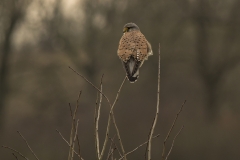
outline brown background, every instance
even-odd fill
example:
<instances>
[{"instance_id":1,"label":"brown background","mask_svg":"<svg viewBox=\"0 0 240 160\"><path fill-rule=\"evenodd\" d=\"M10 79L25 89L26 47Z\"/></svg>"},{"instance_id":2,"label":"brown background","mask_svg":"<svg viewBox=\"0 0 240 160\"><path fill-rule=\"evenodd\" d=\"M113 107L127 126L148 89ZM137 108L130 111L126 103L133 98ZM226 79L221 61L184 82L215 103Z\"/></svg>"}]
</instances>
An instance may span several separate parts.
<instances>
[{"instance_id":1,"label":"brown background","mask_svg":"<svg viewBox=\"0 0 240 160\"><path fill-rule=\"evenodd\" d=\"M103 90L112 102L125 75L122 65L116 54L119 40L122 35L122 26L128 22L135 22L152 45L154 55L144 64L140 71L140 78L135 84L125 83L115 110L116 120L125 146L125 150L129 151L146 140L155 112L157 97L157 86L158 44L161 43L161 96L159 120L155 132L162 135L153 141L153 159L160 159L163 140L166 135L177 112L186 98L187 102L181 115L170 137L167 149L169 149L173 137L184 123L184 129L177 139L171 155L168 159L221 160L238 160L240 156L240 127L239 122L240 118L240 84L240 64L239 46L240 42L240 0L234 0L176 0L170 1L156 0L142 1L134 0L130 1L98 0L53 0L49 1L39 0L32 1L24 0L0 0L0 144L10 146L20 151L30 159L34 158L16 131L19 130L26 138L40 159L66 159L68 154L68 147L54 129L59 129L65 137L69 137L71 122L68 103L75 105L79 90L83 90L78 115L80 120L79 129L80 140L82 147L82 154L85 159L95 159L93 121L96 93L94 89L68 68L69 65L84 75L95 84L99 85L101 76L104 72ZM102 146L109 108L104 99L100 122L100 143ZM128 159L144 159L145 147L130 155ZM14 159L10 151L2 148L0 152L0 159L9 160Z\"/></svg>"}]
</instances>

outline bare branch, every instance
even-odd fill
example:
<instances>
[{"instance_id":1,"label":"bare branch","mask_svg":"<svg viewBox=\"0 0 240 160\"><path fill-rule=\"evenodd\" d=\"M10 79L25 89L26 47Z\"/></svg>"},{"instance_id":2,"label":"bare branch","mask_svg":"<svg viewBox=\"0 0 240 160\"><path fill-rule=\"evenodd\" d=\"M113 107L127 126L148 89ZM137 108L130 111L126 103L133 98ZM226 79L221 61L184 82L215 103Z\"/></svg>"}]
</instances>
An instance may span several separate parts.
<instances>
[{"instance_id":1,"label":"bare branch","mask_svg":"<svg viewBox=\"0 0 240 160\"><path fill-rule=\"evenodd\" d=\"M28 147L33 155L34 155L37 160L40 160L38 158L31 148L27 141L21 134L18 130L17 132L22 138L25 142Z\"/></svg>"},{"instance_id":2,"label":"bare branch","mask_svg":"<svg viewBox=\"0 0 240 160\"><path fill-rule=\"evenodd\" d=\"M74 146L73 142L75 137L73 137L77 130L75 125L75 121L76 115L79 105L79 101L82 91L80 91L78 97L76 105L74 112L73 114L72 112L71 105L69 105L71 113L72 121L72 126L70 136L70 142L69 140L70 144L69 153L68 160L71 160L73 156L73 152L72 148L74 148Z\"/></svg>"},{"instance_id":3,"label":"bare branch","mask_svg":"<svg viewBox=\"0 0 240 160\"><path fill-rule=\"evenodd\" d=\"M78 152L80 156L79 155L80 160L81 160L81 156L80 143L79 138L77 133L77 137L78 147ZM75 151L74 150L74 152L75 152Z\"/></svg>"},{"instance_id":4,"label":"bare branch","mask_svg":"<svg viewBox=\"0 0 240 160\"><path fill-rule=\"evenodd\" d=\"M111 117L113 121L113 123L114 125L117 133L118 139L120 143L121 148L124 156L124 159L126 160L125 152L123 146L120 135L119 131L116 124L114 114L113 109L117 101L122 87L126 79L126 77L125 77L118 91L114 102L112 106L111 107L110 114L109 112L108 122L106 134L104 144L102 150L100 159L101 159L104 153L108 139L108 138L110 127L111 122L110 124Z\"/></svg>"},{"instance_id":5,"label":"bare branch","mask_svg":"<svg viewBox=\"0 0 240 160\"><path fill-rule=\"evenodd\" d=\"M18 158L13 152L12 154L16 159L17 160L18 160Z\"/></svg>"},{"instance_id":6,"label":"bare branch","mask_svg":"<svg viewBox=\"0 0 240 160\"><path fill-rule=\"evenodd\" d=\"M174 138L170 149L165 159L166 160L167 160L174 146L174 144L175 140L180 133L184 127L183 125L181 128Z\"/></svg>"},{"instance_id":7,"label":"bare branch","mask_svg":"<svg viewBox=\"0 0 240 160\"><path fill-rule=\"evenodd\" d=\"M71 160L73 160L74 154L73 155L74 151L75 142L77 138L77 134L78 128L79 120L78 118L77 123L75 127L75 132L73 141L71 151L72 151L71 156Z\"/></svg>"},{"instance_id":8,"label":"bare branch","mask_svg":"<svg viewBox=\"0 0 240 160\"><path fill-rule=\"evenodd\" d=\"M112 149L113 143L113 141L112 141L109 148L108 157L107 159L109 159L110 156L113 148ZM115 134L113 138L114 140L115 136ZM110 138L110 137L109 136L109 138Z\"/></svg>"},{"instance_id":9,"label":"bare branch","mask_svg":"<svg viewBox=\"0 0 240 160\"><path fill-rule=\"evenodd\" d=\"M109 138L114 145L118 152L121 157L122 157L121 153L116 144L114 141L114 139L115 135L113 138L109 137Z\"/></svg>"},{"instance_id":10,"label":"bare branch","mask_svg":"<svg viewBox=\"0 0 240 160\"><path fill-rule=\"evenodd\" d=\"M68 144L69 148L70 146L69 142L65 139L61 133L61 132L56 129L56 130L64 141ZM80 158L82 159L80 160L85 160L79 155L81 154L78 154L74 149L74 153Z\"/></svg>"},{"instance_id":11,"label":"bare branch","mask_svg":"<svg viewBox=\"0 0 240 160\"><path fill-rule=\"evenodd\" d=\"M145 160L147 159L148 150L149 140L147 142L147 146L145 152ZM149 132L148 137L149 138L151 133L152 127L154 123L155 119L155 116L154 119L153 119L151 127Z\"/></svg>"},{"instance_id":12,"label":"bare branch","mask_svg":"<svg viewBox=\"0 0 240 160\"><path fill-rule=\"evenodd\" d=\"M78 148L78 152L80 160L81 158L81 152L80 147L80 143L79 138L77 133L76 137L77 135ZM73 120L73 115L71 105L69 102L70 113ZM78 103L80 96L81 92L81 90L77 101L77 106L78 104ZM63 136L61 137L68 143L63 137ZM75 118L74 120L74 125L75 123ZM58 131L60 135L62 134ZM75 130L76 132L76 129ZM72 133L71 132L71 134L72 134ZM70 146L71 146L71 145L70 144ZM75 152L75 151L74 150L74 152Z\"/></svg>"},{"instance_id":13,"label":"bare branch","mask_svg":"<svg viewBox=\"0 0 240 160\"><path fill-rule=\"evenodd\" d=\"M113 154L116 149L117 148L112 148L114 149L110 149L112 150L110 154L108 156L107 160L109 160L110 156L113 160Z\"/></svg>"},{"instance_id":14,"label":"bare branch","mask_svg":"<svg viewBox=\"0 0 240 160\"><path fill-rule=\"evenodd\" d=\"M126 153L126 155L128 155L134 152L139 148L146 144L148 144L149 141L147 139L147 141L141 144L134 149ZM158 134L154 136L153 135L152 139L156 138L160 136L160 134ZM122 155L121 158L118 160L122 160L124 158Z\"/></svg>"},{"instance_id":15,"label":"bare branch","mask_svg":"<svg viewBox=\"0 0 240 160\"><path fill-rule=\"evenodd\" d=\"M123 153L124 159L127 160L125 153L125 152L121 139L119 131L114 117L113 109L115 105L118 100L119 95L122 87L126 79L126 77L125 77L120 87L114 102L111 108L110 113L112 117L113 121L113 123L117 132L118 139L120 143L121 148Z\"/></svg>"},{"instance_id":16,"label":"bare branch","mask_svg":"<svg viewBox=\"0 0 240 160\"><path fill-rule=\"evenodd\" d=\"M16 150L7 146L2 146L2 147L10 150L15 152L25 159L28 160L30 160L28 158L23 155L23 154Z\"/></svg>"},{"instance_id":17,"label":"bare branch","mask_svg":"<svg viewBox=\"0 0 240 160\"><path fill-rule=\"evenodd\" d=\"M71 147L72 149L72 141L73 127L74 129L73 125L74 127L73 121L74 123L73 119L73 115L70 103L69 104L70 109L71 113L72 121L72 126L70 136L70 137L69 143L70 141L69 150L68 160L71 160L71 155L72 151Z\"/></svg>"},{"instance_id":18,"label":"bare branch","mask_svg":"<svg viewBox=\"0 0 240 160\"><path fill-rule=\"evenodd\" d=\"M100 92L100 96L98 110L97 107L97 101L96 104L96 108L97 112L96 110L95 126L95 137L96 145L97 159L100 159L100 155L99 142L99 137L98 130L100 115L101 107L102 99L102 95ZM101 93L103 89L102 88L102 82L104 74L103 74L101 78L100 87Z\"/></svg>"},{"instance_id":19,"label":"bare branch","mask_svg":"<svg viewBox=\"0 0 240 160\"><path fill-rule=\"evenodd\" d=\"M113 138L109 137L109 138L111 141L111 142L108 155L107 158L107 160L109 160L110 156L112 160L113 160L113 154L116 149L117 149L120 155L121 155L121 154L118 149L114 141L115 136L114 134ZM114 148L112 147L114 144L115 147Z\"/></svg>"},{"instance_id":20,"label":"bare branch","mask_svg":"<svg viewBox=\"0 0 240 160\"><path fill-rule=\"evenodd\" d=\"M69 102L69 107L71 116L71 120L72 120L73 114L71 104Z\"/></svg>"},{"instance_id":21,"label":"bare branch","mask_svg":"<svg viewBox=\"0 0 240 160\"><path fill-rule=\"evenodd\" d=\"M166 146L166 142L168 139L172 130L174 127L180 113L181 113L185 103L186 103L186 100L185 100L182 105L178 113L177 114L175 119L166 137L163 143L162 160L163 159L164 159L165 150Z\"/></svg>"},{"instance_id":22,"label":"bare branch","mask_svg":"<svg viewBox=\"0 0 240 160\"><path fill-rule=\"evenodd\" d=\"M121 85L116 97L113 105L112 106L107 96L98 88L91 82L89 80L69 66L70 69L85 80L87 82L99 92L102 94L102 95L107 101L111 109L109 115L112 119L117 133L118 139L120 143L121 148L123 153L123 155L125 155L124 147L123 146L120 135L118 128L116 124L116 123L113 110L114 106L118 99L118 97L120 93L120 91L126 79L126 76L124 79L122 84ZM105 150L107 141L108 141L108 137L110 126L110 118L108 118L108 122L106 135L103 147L101 154L100 159L101 160ZM127 160L126 157L126 156L124 156L125 158L123 159Z\"/></svg>"},{"instance_id":23,"label":"bare branch","mask_svg":"<svg viewBox=\"0 0 240 160\"><path fill-rule=\"evenodd\" d=\"M96 125L96 124L98 109L98 96L99 92L97 90L97 95L95 104L95 108L94 119L94 124L96 130ZM94 134L95 138L95 143L96 155L96 159L98 159L97 145L96 136L96 131L95 132Z\"/></svg>"},{"instance_id":24,"label":"bare branch","mask_svg":"<svg viewBox=\"0 0 240 160\"><path fill-rule=\"evenodd\" d=\"M95 85L82 75L80 74L72 68L69 66L70 69L74 72L81 77L93 87L104 96L104 97L108 102L111 107L111 104L108 98L104 93L100 91L100 89L95 86Z\"/></svg>"},{"instance_id":25,"label":"bare branch","mask_svg":"<svg viewBox=\"0 0 240 160\"><path fill-rule=\"evenodd\" d=\"M78 129L78 121L76 127L75 126L75 125L73 126L76 128L74 128L75 132L75 136L74 143L76 139L77 137L78 150L79 156L80 154L80 160L81 158L81 154L80 141L79 141L77 129ZM79 106L79 101L82 91L80 91L78 97L77 101L76 108L74 115L76 117L77 110ZM72 156L73 154L74 148L72 151ZM75 124L75 120L74 118L74 125Z\"/></svg>"},{"instance_id":26,"label":"bare branch","mask_svg":"<svg viewBox=\"0 0 240 160\"><path fill-rule=\"evenodd\" d=\"M56 129L56 130L64 141L69 145L67 146L70 146L69 142L65 139L61 133L61 132Z\"/></svg>"},{"instance_id":27,"label":"bare branch","mask_svg":"<svg viewBox=\"0 0 240 160\"><path fill-rule=\"evenodd\" d=\"M159 110L160 96L160 42L159 45L159 56L158 71L158 84L157 99L156 112L153 124L151 128L148 140L147 153L148 160L151 160L151 145L153 144L151 144L153 133L154 133L154 129L155 129L158 117Z\"/></svg>"}]
</instances>

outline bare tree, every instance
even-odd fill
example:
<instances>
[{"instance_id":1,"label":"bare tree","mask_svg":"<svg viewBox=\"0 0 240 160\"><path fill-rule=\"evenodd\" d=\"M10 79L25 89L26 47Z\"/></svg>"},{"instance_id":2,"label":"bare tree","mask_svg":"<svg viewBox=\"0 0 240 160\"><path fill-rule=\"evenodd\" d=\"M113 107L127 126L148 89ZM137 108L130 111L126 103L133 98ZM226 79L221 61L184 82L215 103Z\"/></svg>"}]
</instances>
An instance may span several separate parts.
<instances>
[{"instance_id":1,"label":"bare tree","mask_svg":"<svg viewBox=\"0 0 240 160\"><path fill-rule=\"evenodd\" d=\"M0 116L1 120L0 121L1 123L3 122L5 102L6 102L7 96L9 90L9 86L8 79L10 67L9 65L11 58L12 46L12 40L14 33L14 32L17 28L17 26L18 22L22 20L24 16L26 7L27 7L28 3L28 2L24 0L20 1L11 0L9 1L1 1L2 5L0 6L1 10L1 13L0 17L1 21L3 21L2 25L3 25L2 29L4 29L0 32L4 33L4 37L1 48L1 55L0 76ZM2 125L2 123L1 125L0 123L0 128Z\"/></svg>"},{"instance_id":2,"label":"bare tree","mask_svg":"<svg viewBox=\"0 0 240 160\"><path fill-rule=\"evenodd\" d=\"M234 43L234 38L236 37L237 25L238 17L239 11L235 8L240 5L238 0L236 1L231 10L229 16L228 21L220 19L216 13L212 12L213 8L211 8L209 2L204 0L198 2L196 9L193 14L193 21L195 22L196 30L196 41L197 63L197 67L206 89L207 108L209 112L209 117L210 119L214 118L218 110L217 111L218 106L217 102L219 101L218 94L222 87L221 84L222 79L226 73L233 69L240 62L240 58L237 53L231 54L231 47ZM215 62L212 58L213 54L217 53L212 53L212 49L214 46L210 39L210 29L216 28L216 24L222 26L225 24L227 24L223 41L219 55L220 55L219 61Z\"/></svg>"},{"instance_id":3,"label":"bare tree","mask_svg":"<svg viewBox=\"0 0 240 160\"><path fill-rule=\"evenodd\" d=\"M114 151L117 150L118 152L118 160L123 160L121 159L127 160L127 155L128 155L134 152L139 148L146 144L147 144L145 156L145 159L151 160L152 148L152 139L159 137L159 134L153 136L156 125L157 124L160 105L160 43L159 46L159 55L158 74L157 97L157 101L155 114L153 123L150 130L149 136L147 141L141 144L132 150L128 152L125 151L120 134L120 131L117 125L115 118L114 111L114 107L117 102L122 88L127 78L125 76L122 82L116 95L115 99L112 103L103 91L102 76L100 85L100 89L96 86L84 76L72 68L68 67L90 85L97 91L97 96L95 112L94 119L94 125L95 131L94 131L96 154L96 159L101 160L105 158L109 159L110 157L116 159L114 155ZM72 124L70 134L70 140L68 141L64 137L60 131L56 130L64 141L66 142L69 147L69 151L68 160L73 160L75 155L76 154L80 160L86 159L81 156L80 142L78 135L78 131L79 119L77 119L77 112L79 107L79 103L82 92L80 90L78 97L75 109L73 111L71 104L69 103ZM100 151L100 146L99 139L100 139L98 131L99 127L99 122L101 114L101 106L103 96L107 101L110 109L108 119L106 131L106 135L104 141L102 145L102 149ZM178 132L173 139L171 147L166 155L165 154L166 147L166 143L175 125L180 113L182 112L184 105L186 101L185 101L178 112L166 137L163 144L162 157L163 160L167 160L174 146L175 140L182 130L184 126ZM29 159L17 150L7 146L3 145L1 146L14 152L24 159L28 160ZM35 159L40 160L32 149L27 141L18 130L18 133L24 141L31 152L34 155ZM110 130L111 126L111 121L113 124L115 129L115 133L118 141L115 143L114 138L111 138ZM105 151L108 145L109 139L111 142L108 155ZM75 146L76 142L78 146L78 151L75 151ZM13 152L13 156L18 159L17 155L16 156ZM117 142L120 148L117 147Z\"/></svg>"}]
</instances>

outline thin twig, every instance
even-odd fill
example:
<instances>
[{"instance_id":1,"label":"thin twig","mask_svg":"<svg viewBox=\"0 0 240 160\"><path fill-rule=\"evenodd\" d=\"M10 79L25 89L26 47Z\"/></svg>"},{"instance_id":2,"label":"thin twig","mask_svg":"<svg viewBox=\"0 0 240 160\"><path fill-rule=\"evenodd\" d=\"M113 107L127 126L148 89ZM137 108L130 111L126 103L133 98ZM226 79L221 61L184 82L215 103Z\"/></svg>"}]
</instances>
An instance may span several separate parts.
<instances>
[{"instance_id":1,"label":"thin twig","mask_svg":"<svg viewBox=\"0 0 240 160\"><path fill-rule=\"evenodd\" d=\"M56 130L64 141L68 144L69 148L70 146L69 142L65 139L61 133L61 132L56 129ZM82 159L80 160L85 160L79 155L81 154L78 154L74 149L74 153L80 158Z\"/></svg>"},{"instance_id":2,"label":"thin twig","mask_svg":"<svg viewBox=\"0 0 240 160\"><path fill-rule=\"evenodd\" d=\"M181 113L185 103L186 103L186 99L181 106L179 111L176 116L174 121L173 122L173 123L165 139L163 143L162 159L163 160L164 160L165 149L166 147L166 143L169 137L171 132L174 127L180 113Z\"/></svg>"},{"instance_id":3,"label":"thin twig","mask_svg":"<svg viewBox=\"0 0 240 160\"><path fill-rule=\"evenodd\" d=\"M116 149L117 148L113 148L111 152L108 156L107 160L109 160L109 159L111 156L113 160L113 154Z\"/></svg>"},{"instance_id":4,"label":"thin twig","mask_svg":"<svg viewBox=\"0 0 240 160\"><path fill-rule=\"evenodd\" d=\"M108 157L110 156L112 149L113 141L112 141L109 148ZM113 138L114 140L115 136L115 134ZM109 136L109 138L110 138L110 137ZM107 159L108 159L108 158L107 157Z\"/></svg>"},{"instance_id":5,"label":"thin twig","mask_svg":"<svg viewBox=\"0 0 240 160\"><path fill-rule=\"evenodd\" d=\"M151 160L151 149L152 143L151 145L152 137L154 132L154 128L155 129L158 117L159 110L160 96L160 42L159 45L159 56L158 71L158 84L157 99L156 112L153 124L151 128L148 140L147 153L148 160Z\"/></svg>"},{"instance_id":6,"label":"thin twig","mask_svg":"<svg viewBox=\"0 0 240 160\"><path fill-rule=\"evenodd\" d=\"M72 126L70 136L70 145L71 147L69 149L69 155L68 159L71 160L73 156L73 151L72 149L74 145L73 142L74 136L73 138L74 134L75 132L76 134L76 130L77 130L75 125L76 121L75 123L76 114L79 106L79 101L82 91L80 91L78 97L76 105L74 112L73 114L72 111L70 103L69 105L71 113L72 121Z\"/></svg>"},{"instance_id":7,"label":"thin twig","mask_svg":"<svg viewBox=\"0 0 240 160\"><path fill-rule=\"evenodd\" d=\"M73 142L72 147L71 151L72 149L72 154L71 157L72 155L71 159L73 160L74 154L73 155L74 151L75 143L77 137L77 133L78 129L79 120L78 118L77 123L75 127L75 132Z\"/></svg>"},{"instance_id":8,"label":"thin twig","mask_svg":"<svg viewBox=\"0 0 240 160\"><path fill-rule=\"evenodd\" d=\"M82 75L69 66L70 69L74 72L81 77L93 87L104 96L104 97L108 102L111 107L111 104L107 96L101 91L100 90L100 89L95 86L95 85Z\"/></svg>"},{"instance_id":9,"label":"thin twig","mask_svg":"<svg viewBox=\"0 0 240 160\"><path fill-rule=\"evenodd\" d=\"M28 158L23 155L23 154L16 150L10 147L6 146L2 146L2 147L10 150L15 152L25 159L28 160L30 160Z\"/></svg>"},{"instance_id":10,"label":"thin twig","mask_svg":"<svg viewBox=\"0 0 240 160\"><path fill-rule=\"evenodd\" d=\"M145 160L147 159L148 149L149 141L147 141L147 146L145 152ZM152 127L155 121L155 116L152 122L151 126L148 136L149 139L151 133Z\"/></svg>"},{"instance_id":11,"label":"thin twig","mask_svg":"<svg viewBox=\"0 0 240 160\"><path fill-rule=\"evenodd\" d=\"M74 115L75 119L74 117L74 123L75 125L75 120L77 111L79 106L79 101L82 91L80 91L78 97L75 110ZM77 142L78 140L79 153L80 155L80 143L78 137L77 128L79 127L75 127L75 126L74 124L74 129L76 134ZM78 119L78 121L79 121L79 120Z\"/></svg>"},{"instance_id":12,"label":"thin twig","mask_svg":"<svg viewBox=\"0 0 240 160\"><path fill-rule=\"evenodd\" d=\"M102 100L102 95L100 92L99 105L97 110L97 105L96 106L97 111L96 114L95 126L95 130L96 146L97 158L100 159L100 155L99 142L99 137L98 130L100 115ZM101 92L103 91L102 84L102 82L104 74L103 74L101 78L100 87Z\"/></svg>"},{"instance_id":13,"label":"thin twig","mask_svg":"<svg viewBox=\"0 0 240 160\"><path fill-rule=\"evenodd\" d=\"M146 144L148 144L149 141L147 139L147 141L141 144L132 150L126 153L126 155L128 155L134 152L139 148ZM152 139L156 138L160 136L160 134L158 134L154 136L153 135ZM121 158L118 160L122 160L124 158L122 155Z\"/></svg>"},{"instance_id":14,"label":"thin twig","mask_svg":"<svg viewBox=\"0 0 240 160\"><path fill-rule=\"evenodd\" d=\"M12 154L16 159L17 160L18 160L18 158L13 152Z\"/></svg>"},{"instance_id":15,"label":"thin twig","mask_svg":"<svg viewBox=\"0 0 240 160\"><path fill-rule=\"evenodd\" d=\"M69 143L70 141L69 151L68 160L71 160L72 154L71 156L72 152L72 137L73 125L72 127L70 135L70 138Z\"/></svg>"},{"instance_id":16,"label":"thin twig","mask_svg":"<svg viewBox=\"0 0 240 160\"><path fill-rule=\"evenodd\" d=\"M67 146L70 146L69 142L65 139L61 133L61 132L56 129L56 130L64 141L69 145Z\"/></svg>"},{"instance_id":17,"label":"thin twig","mask_svg":"<svg viewBox=\"0 0 240 160\"><path fill-rule=\"evenodd\" d=\"M95 85L82 75L69 66L69 68L79 76L81 77L88 83L93 87L100 93L102 94L102 95L107 101L111 109L112 106L109 99L108 98L100 89L99 91L99 87L98 89ZM107 139L108 141L107 137L109 132L108 130L110 129L110 127L109 123L110 119L108 119L108 125L105 139L101 154L99 159L101 160L106 147Z\"/></svg>"},{"instance_id":18,"label":"thin twig","mask_svg":"<svg viewBox=\"0 0 240 160\"><path fill-rule=\"evenodd\" d=\"M108 152L108 155L110 155L110 153L112 149L113 142L112 141L109 148L109 152ZM115 138L114 136L113 138ZM114 135L115 136L115 135ZM110 137L109 138L110 138Z\"/></svg>"},{"instance_id":19,"label":"thin twig","mask_svg":"<svg viewBox=\"0 0 240 160\"><path fill-rule=\"evenodd\" d=\"M69 102L69 106L71 118L72 121L73 114L71 104Z\"/></svg>"},{"instance_id":20,"label":"thin twig","mask_svg":"<svg viewBox=\"0 0 240 160\"><path fill-rule=\"evenodd\" d=\"M70 103L69 102L69 107L71 116L72 124L70 135L69 145L70 143L69 147L69 151L68 160L71 160L71 155L72 151L71 153L72 141L73 127L74 126L73 121L74 123L73 118L73 113L72 108Z\"/></svg>"},{"instance_id":21,"label":"thin twig","mask_svg":"<svg viewBox=\"0 0 240 160\"><path fill-rule=\"evenodd\" d=\"M111 104L107 96L98 88L91 82L89 80L69 66L70 69L74 72L81 77L93 87L102 94L102 95L107 101L111 109L110 112L110 116L112 118L117 134L118 138L120 142L120 144L124 157L125 160L127 160L125 154L125 150L124 150L120 135L118 128L116 124L114 115L113 110L113 108L115 104L117 101L121 88L124 83L126 79L126 76L123 81L123 82L115 99L114 105L111 105ZM108 136L110 127L110 118L108 120L108 125L105 139L103 147L101 154L100 159L101 160L106 147L106 144L108 140Z\"/></svg>"},{"instance_id":22,"label":"thin twig","mask_svg":"<svg viewBox=\"0 0 240 160\"><path fill-rule=\"evenodd\" d=\"M96 126L97 115L98 109L98 96L99 92L97 90L97 95L96 99L95 106L94 121L94 126ZM94 132L95 139L95 143L96 155L96 159L99 159L97 150L97 146L96 135L96 130L95 133ZM96 129L96 127L94 128Z\"/></svg>"},{"instance_id":23,"label":"thin twig","mask_svg":"<svg viewBox=\"0 0 240 160\"><path fill-rule=\"evenodd\" d=\"M17 132L22 138L25 142L31 152L35 157L37 160L40 160L38 158L31 148L27 141L21 134L18 130Z\"/></svg>"},{"instance_id":24,"label":"thin twig","mask_svg":"<svg viewBox=\"0 0 240 160\"><path fill-rule=\"evenodd\" d=\"M118 100L119 95L122 87L126 79L126 77L125 77L118 91L114 102L112 106L111 107L110 114L109 112L108 122L106 134L105 139L102 150L101 154L100 159L101 160L104 154L104 153L108 139L109 132L110 128L110 123L111 125L110 121L112 117L113 123L114 125L117 133L118 139L120 143L121 148L124 156L124 159L127 160L125 154L125 150L124 150L120 135L119 130L118 130L114 116L114 114L113 109L115 105Z\"/></svg>"},{"instance_id":25,"label":"thin twig","mask_svg":"<svg viewBox=\"0 0 240 160\"><path fill-rule=\"evenodd\" d=\"M116 123L114 116L113 109L115 105L118 100L119 95L121 90L124 83L127 78L128 77L125 77L118 91L115 99L110 111L111 117L112 115L113 123L117 132L118 139L120 143L121 148L124 156L125 160L127 160L125 155L125 151L122 143L119 131L117 126Z\"/></svg>"},{"instance_id":26,"label":"thin twig","mask_svg":"<svg viewBox=\"0 0 240 160\"><path fill-rule=\"evenodd\" d=\"M166 160L167 160L174 146L174 144L175 140L180 133L184 127L184 124L174 138L172 142L171 148L170 149L165 159Z\"/></svg>"},{"instance_id":27,"label":"thin twig","mask_svg":"<svg viewBox=\"0 0 240 160\"><path fill-rule=\"evenodd\" d=\"M109 138L114 145L118 152L121 157L122 157L121 153L116 144L114 141L114 138L109 137ZM114 137L115 137L115 136L114 135Z\"/></svg>"},{"instance_id":28,"label":"thin twig","mask_svg":"<svg viewBox=\"0 0 240 160\"><path fill-rule=\"evenodd\" d=\"M77 140L78 148L78 152L80 156L79 155L80 160L81 160L81 154L80 145L80 141L77 133Z\"/></svg>"}]
</instances>

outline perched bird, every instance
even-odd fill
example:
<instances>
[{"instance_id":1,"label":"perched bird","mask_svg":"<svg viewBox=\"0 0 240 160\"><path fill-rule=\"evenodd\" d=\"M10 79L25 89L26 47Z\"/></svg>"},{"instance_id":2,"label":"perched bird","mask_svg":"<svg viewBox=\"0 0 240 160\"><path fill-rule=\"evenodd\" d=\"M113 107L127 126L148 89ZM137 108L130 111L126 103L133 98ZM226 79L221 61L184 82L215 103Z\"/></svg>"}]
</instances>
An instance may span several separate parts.
<instances>
[{"instance_id":1,"label":"perched bird","mask_svg":"<svg viewBox=\"0 0 240 160\"><path fill-rule=\"evenodd\" d=\"M134 23L128 23L124 25L123 30L123 35L120 40L118 49L117 54L121 60L126 71L126 74L130 82L133 83L136 81L139 76L139 68L141 67L145 60L147 60L149 56L153 54L152 50L151 45L147 40L143 34L141 32L138 26Z\"/></svg>"}]
</instances>

